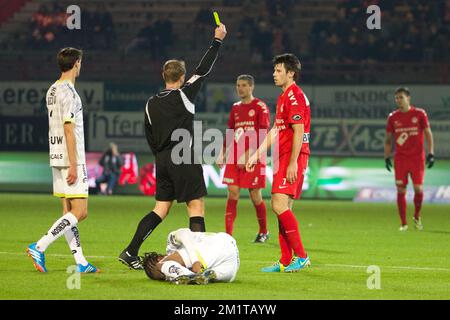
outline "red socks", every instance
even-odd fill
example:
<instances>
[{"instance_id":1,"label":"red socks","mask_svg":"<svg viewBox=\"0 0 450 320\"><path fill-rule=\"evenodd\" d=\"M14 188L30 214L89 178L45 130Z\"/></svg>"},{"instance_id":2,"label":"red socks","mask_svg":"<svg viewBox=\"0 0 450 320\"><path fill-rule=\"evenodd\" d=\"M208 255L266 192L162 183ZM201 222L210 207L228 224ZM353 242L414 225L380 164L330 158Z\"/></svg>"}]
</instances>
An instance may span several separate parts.
<instances>
[{"instance_id":1,"label":"red socks","mask_svg":"<svg viewBox=\"0 0 450 320\"><path fill-rule=\"evenodd\" d=\"M401 220L402 225L407 225L406 216L406 209L407 205L406 200L406 193L397 193L397 201L398 209Z\"/></svg>"},{"instance_id":2,"label":"red socks","mask_svg":"<svg viewBox=\"0 0 450 320\"><path fill-rule=\"evenodd\" d=\"M415 193L414 198L415 211L415 215L414 216L416 220L420 218L420 212L423 200L423 192L419 192L421 193Z\"/></svg>"},{"instance_id":3,"label":"red socks","mask_svg":"<svg viewBox=\"0 0 450 320\"><path fill-rule=\"evenodd\" d=\"M279 221L279 243L281 251L281 255L280 262L285 266L289 265L292 259L293 253L292 254L292 249L289 245L288 241L287 240L287 236L283 227Z\"/></svg>"},{"instance_id":4,"label":"red socks","mask_svg":"<svg viewBox=\"0 0 450 320\"><path fill-rule=\"evenodd\" d=\"M237 200L228 199L227 202L225 217L225 222L226 232L230 235L232 235L234 222L236 218L237 212Z\"/></svg>"},{"instance_id":5,"label":"red socks","mask_svg":"<svg viewBox=\"0 0 450 320\"><path fill-rule=\"evenodd\" d=\"M295 216L292 211L288 209L284 212L278 216L279 223L280 229L280 238L282 237L286 243L280 240L280 247L282 251L282 257L280 260L284 265L288 265L290 262L290 258L288 262L286 261L288 256L292 257L292 253L289 248L289 255L287 252L289 246L299 258L306 258L307 256L301 241L299 229L297 220ZM288 246L285 246L287 242ZM284 249L286 252L283 252Z\"/></svg>"},{"instance_id":6,"label":"red socks","mask_svg":"<svg viewBox=\"0 0 450 320\"><path fill-rule=\"evenodd\" d=\"M267 223L266 206L264 201L262 201L261 204L257 205L255 205L256 213L259 225L259 233L267 233Z\"/></svg>"}]
</instances>

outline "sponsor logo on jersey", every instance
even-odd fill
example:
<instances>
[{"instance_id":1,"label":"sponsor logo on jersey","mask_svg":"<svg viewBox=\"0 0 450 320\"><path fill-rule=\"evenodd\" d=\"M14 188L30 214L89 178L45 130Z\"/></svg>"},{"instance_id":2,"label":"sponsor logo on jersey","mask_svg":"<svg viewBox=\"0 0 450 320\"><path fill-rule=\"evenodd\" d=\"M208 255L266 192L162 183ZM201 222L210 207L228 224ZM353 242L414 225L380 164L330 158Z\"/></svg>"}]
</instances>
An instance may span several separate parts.
<instances>
[{"instance_id":1,"label":"sponsor logo on jersey","mask_svg":"<svg viewBox=\"0 0 450 320\"><path fill-rule=\"evenodd\" d=\"M63 136L51 136L50 139L50 144L54 145L55 144L62 144L63 138Z\"/></svg>"},{"instance_id":2,"label":"sponsor logo on jersey","mask_svg":"<svg viewBox=\"0 0 450 320\"><path fill-rule=\"evenodd\" d=\"M174 274L180 275L181 273L181 269L175 265L173 265L169 267L169 273L176 273Z\"/></svg>"},{"instance_id":3,"label":"sponsor logo on jersey","mask_svg":"<svg viewBox=\"0 0 450 320\"><path fill-rule=\"evenodd\" d=\"M293 106L297 106L298 104L298 103L292 90L288 93L289 100L291 101L291 105Z\"/></svg>"},{"instance_id":4,"label":"sponsor logo on jersey","mask_svg":"<svg viewBox=\"0 0 450 320\"><path fill-rule=\"evenodd\" d=\"M51 154L50 157L51 160L62 160L63 158L63 154Z\"/></svg>"}]
</instances>

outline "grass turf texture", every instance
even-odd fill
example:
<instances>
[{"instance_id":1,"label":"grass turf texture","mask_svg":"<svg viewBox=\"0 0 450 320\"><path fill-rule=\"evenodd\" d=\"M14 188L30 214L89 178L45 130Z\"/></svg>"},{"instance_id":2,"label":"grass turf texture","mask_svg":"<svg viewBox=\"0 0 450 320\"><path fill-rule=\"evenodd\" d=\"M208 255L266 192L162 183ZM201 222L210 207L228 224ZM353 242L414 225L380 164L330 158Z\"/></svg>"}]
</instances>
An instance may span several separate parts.
<instances>
[{"instance_id":1,"label":"grass turf texture","mask_svg":"<svg viewBox=\"0 0 450 320\"><path fill-rule=\"evenodd\" d=\"M320 201L295 201L294 211L299 219L302 238L312 260L312 268L293 274L266 274L259 271L261 267L271 264L279 257L277 225L273 214L268 213L268 226L272 236L266 244L252 244L257 231L256 215L249 199L242 199L239 203L234 235L240 250L241 266L235 283L220 283L204 286L179 286L148 280L143 272L129 270L117 261L117 256L128 243L139 221L154 206L153 198L126 196L98 197L92 196L89 200L89 218L79 226L84 252L90 262L102 269L102 273L81 275L81 290L67 290L66 283L69 275L65 270L74 262L63 236L46 251L48 274L38 273L25 253L26 245L41 238L61 212L59 200L48 195L4 194L0 195L1 220L0 245L0 299L217 299L221 300L250 299L450 299L450 213L449 206L423 205L423 219L425 230L415 231L411 222L409 231L402 233L398 231L399 221L394 204L363 204L348 202ZM189 225L184 204L174 205L171 213L146 241L141 250L141 254L146 251L164 251L166 238L169 231ZM206 203L207 214L206 223L207 231L223 231L225 199L207 198ZM367 289L368 265L378 265L381 269L381 290L371 290ZM412 205L408 206L408 221L412 222Z\"/></svg>"}]
</instances>

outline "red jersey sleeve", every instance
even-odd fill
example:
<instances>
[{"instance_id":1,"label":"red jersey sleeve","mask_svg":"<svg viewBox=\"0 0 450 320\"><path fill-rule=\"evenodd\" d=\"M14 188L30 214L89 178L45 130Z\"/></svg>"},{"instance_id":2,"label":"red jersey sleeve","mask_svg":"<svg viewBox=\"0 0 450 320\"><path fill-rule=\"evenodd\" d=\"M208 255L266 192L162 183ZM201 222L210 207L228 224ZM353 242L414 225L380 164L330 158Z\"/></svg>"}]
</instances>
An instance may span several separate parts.
<instances>
[{"instance_id":1,"label":"red jersey sleeve","mask_svg":"<svg viewBox=\"0 0 450 320\"><path fill-rule=\"evenodd\" d=\"M285 100L285 105L288 109L288 124L305 124L305 111L309 103L306 98L304 94L300 93L297 93L293 91L289 92Z\"/></svg>"},{"instance_id":2,"label":"red jersey sleeve","mask_svg":"<svg viewBox=\"0 0 450 320\"><path fill-rule=\"evenodd\" d=\"M223 147L226 148L230 146L229 144L233 142L234 140L234 132L232 131L226 131L225 139L224 139L223 143ZM234 105L233 105L230 112L229 116L228 125L228 129L230 129L234 130L235 128L235 114L234 116L235 110Z\"/></svg>"},{"instance_id":3,"label":"red jersey sleeve","mask_svg":"<svg viewBox=\"0 0 450 320\"><path fill-rule=\"evenodd\" d=\"M269 128L270 126L270 118L269 109L265 103L261 101L259 101L258 104L260 108L259 107L258 124L259 128Z\"/></svg>"},{"instance_id":4,"label":"red jersey sleeve","mask_svg":"<svg viewBox=\"0 0 450 320\"><path fill-rule=\"evenodd\" d=\"M387 121L386 130L387 133L394 133L394 128L392 119L392 115L391 113L388 117Z\"/></svg>"},{"instance_id":5,"label":"red jersey sleeve","mask_svg":"<svg viewBox=\"0 0 450 320\"><path fill-rule=\"evenodd\" d=\"M234 110L234 105L233 105L230 112L228 124L228 128L230 129L234 129L235 127L235 123L234 118L235 120L234 112L235 108Z\"/></svg>"},{"instance_id":6,"label":"red jersey sleeve","mask_svg":"<svg viewBox=\"0 0 450 320\"><path fill-rule=\"evenodd\" d=\"M427 114L425 111L422 111L421 114L422 115L420 119L420 125L422 129L426 129L426 128L430 127L430 126Z\"/></svg>"}]
</instances>

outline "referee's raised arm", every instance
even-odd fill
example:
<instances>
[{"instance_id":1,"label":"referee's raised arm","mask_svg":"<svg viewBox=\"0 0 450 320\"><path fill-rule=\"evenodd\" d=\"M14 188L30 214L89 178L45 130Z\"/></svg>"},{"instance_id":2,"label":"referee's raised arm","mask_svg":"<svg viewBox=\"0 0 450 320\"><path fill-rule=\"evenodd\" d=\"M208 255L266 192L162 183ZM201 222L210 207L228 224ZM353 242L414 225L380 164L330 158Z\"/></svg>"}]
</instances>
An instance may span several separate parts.
<instances>
[{"instance_id":1,"label":"referee's raised arm","mask_svg":"<svg viewBox=\"0 0 450 320\"><path fill-rule=\"evenodd\" d=\"M218 55L218 51L227 33L225 25L221 23L215 30L214 39L198 65L193 76L185 83L181 89L186 95L191 102L193 102L196 96L199 91L204 80L209 73L210 73Z\"/></svg>"}]
</instances>

